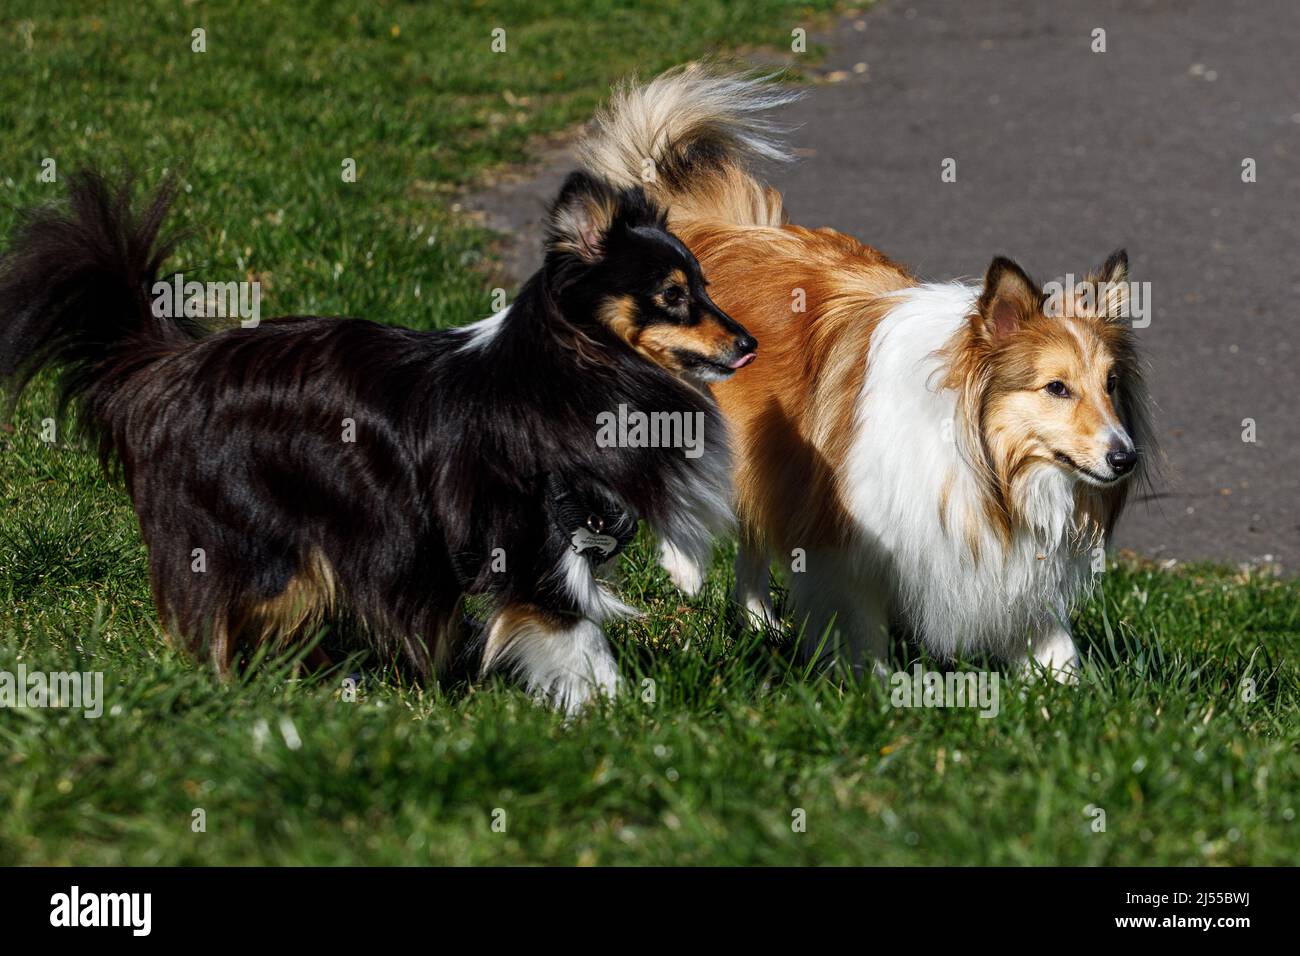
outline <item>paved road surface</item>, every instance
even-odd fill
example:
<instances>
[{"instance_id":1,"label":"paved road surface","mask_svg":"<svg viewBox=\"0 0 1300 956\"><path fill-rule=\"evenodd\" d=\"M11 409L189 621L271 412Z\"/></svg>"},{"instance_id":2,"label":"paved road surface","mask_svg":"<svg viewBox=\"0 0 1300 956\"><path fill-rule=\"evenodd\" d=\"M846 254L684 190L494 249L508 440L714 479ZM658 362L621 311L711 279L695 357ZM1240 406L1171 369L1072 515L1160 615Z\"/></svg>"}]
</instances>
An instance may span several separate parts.
<instances>
[{"instance_id":1,"label":"paved road surface","mask_svg":"<svg viewBox=\"0 0 1300 956\"><path fill-rule=\"evenodd\" d=\"M1036 3L889 0L836 27L818 84L780 119L799 126L790 138L802 158L772 174L796 223L833 226L877 246L928 278L981 275L995 252L1013 256L1041 281L1086 270L1119 245L1127 247L1135 279L1151 282L1152 325L1141 332L1168 470L1153 499L1134 506L1120 526L1116 543L1157 558L1253 561L1269 556L1291 575L1300 571L1300 110L1300 3L1293 0L1146 0ZM536 177L477 199L493 222L514 229L531 224L569 165L562 152L546 157ZM518 273L534 267L536 232L507 252L507 265ZM943 159L957 160L957 182L942 183ZM1242 160L1255 159L1257 182L1242 183ZM1095 28L1105 29L1106 53L1091 52ZM1243 442L1243 419L1255 421L1256 442Z\"/></svg>"}]
</instances>

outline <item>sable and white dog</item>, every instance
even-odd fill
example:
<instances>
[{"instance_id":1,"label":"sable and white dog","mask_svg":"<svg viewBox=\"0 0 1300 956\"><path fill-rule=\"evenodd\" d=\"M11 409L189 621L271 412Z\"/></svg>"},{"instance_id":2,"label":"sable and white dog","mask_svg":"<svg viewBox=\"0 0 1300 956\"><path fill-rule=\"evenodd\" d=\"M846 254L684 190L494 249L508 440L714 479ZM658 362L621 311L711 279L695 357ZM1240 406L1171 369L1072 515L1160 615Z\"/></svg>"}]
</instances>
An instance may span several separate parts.
<instances>
[{"instance_id":1,"label":"sable and white dog","mask_svg":"<svg viewBox=\"0 0 1300 956\"><path fill-rule=\"evenodd\" d=\"M1101 547L1152 452L1145 391L1127 314L1128 262L1121 250L1074 288L1078 297L1054 303L1012 260L994 257L981 284L922 282L902 266L843 233L786 224L780 195L749 172L752 159L780 154L759 115L793 96L760 82L688 67L618 92L583 146L585 165L617 184L643 183L670 208L670 225L701 261L716 302L764 343L764 358L745 374L712 386L734 435L735 481L742 540L736 571L736 600L761 619L773 620L768 577L770 558L791 563L790 596L807 658L837 657L856 667L879 665L887 658L889 625L896 622L938 656L989 652L1006 660L1041 663L1059 679L1074 680L1080 659L1068 625L1072 607L1087 588Z\"/></svg>"}]
</instances>

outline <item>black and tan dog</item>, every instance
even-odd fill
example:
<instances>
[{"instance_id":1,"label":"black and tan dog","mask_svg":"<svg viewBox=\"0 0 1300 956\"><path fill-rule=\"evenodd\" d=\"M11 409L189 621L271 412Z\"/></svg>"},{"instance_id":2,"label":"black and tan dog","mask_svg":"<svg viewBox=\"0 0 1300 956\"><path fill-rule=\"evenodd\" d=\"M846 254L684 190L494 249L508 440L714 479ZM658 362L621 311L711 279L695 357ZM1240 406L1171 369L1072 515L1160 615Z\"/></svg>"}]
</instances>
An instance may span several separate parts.
<instances>
[{"instance_id":1,"label":"black and tan dog","mask_svg":"<svg viewBox=\"0 0 1300 956\"><path fill-rule=\"evenodd\" d=\"M667 230L665 215L640 189L615 190L584 174L571 175L551 211L545 261L507 310L474 326L424 333L360 320L292 316L204 336L185 319L158 318L149 295L172 245L160 235L172 191L165 187L137 216L129 189L88 171L70 179L70 206L29 211L0 264L0 378L19 390L43 367L61 369L64 401L76 401L82 422L98 436L101 458L119 463L148 547L153 596L166 632L224 672L260 644L291 645L333 614L346 613L373 646L432 676L462 645L459 604L467 592L494 599L481 656L483 671L500 667L568 711L617 686L617 670L599 622L631 610L596 581L595 566L628 538L638 516L660 533L666 554L706 555L712 536L730 520L726 435L714 402L696 381L727 377L752 358L757 343L710 301L695 257ZM704 423L704 453L597 442L597 421L621 408L687 416Z\"/></svg>"}]
</instances>

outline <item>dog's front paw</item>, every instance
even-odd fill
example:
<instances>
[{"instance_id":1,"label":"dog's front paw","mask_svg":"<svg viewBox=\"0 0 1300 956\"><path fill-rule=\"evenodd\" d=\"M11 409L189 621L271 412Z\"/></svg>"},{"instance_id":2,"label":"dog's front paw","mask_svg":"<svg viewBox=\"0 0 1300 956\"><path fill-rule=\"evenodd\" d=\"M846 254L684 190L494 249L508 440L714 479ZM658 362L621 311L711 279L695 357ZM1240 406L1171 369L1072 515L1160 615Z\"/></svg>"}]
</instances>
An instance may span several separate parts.
<instances>
[{"instance_id":1,"label":"dog's front paw","mask_svg":"<svg viewBox=\"0 0 1300 956\"><path fill-rule=\"evenodd\" d=\"M506 609L498 613L491 624L481 667L484 674L494 669L505 670L518 680L534 698L570 715L576 714L598 696L616 697L620 684L617 663L598 623L589 619L574 619L562 624L530 607Z\"/></svg>"},{"instance_id":2,"label":"dog's front paw","mask_svg":"<svg viewBox=\"0 0 1300 956\"><path fill-rule=\"evenodd\" d=\"M781 627L780 621L770 600L756 595L751 595L743 600L742 606L746 622L751 629L761 631L767 629L777 630Z\"/></svg>"},{"instance_id":3,"label":"dog's front paw","mask_svg":"<svg viewBox=\"0 0 1300 956\"><path fill-rule=\"evenodd\" d=\"M606 673L591 673L584 675L572 673L557 675L547 686L535 685L532 690L536 697L569 716L576 716L590 703L602 696L612 701L618 694L623 682L619 675L612 670Z\"/></svg>"},{"instance_id":4,"label":"dog's front paw","mask_svg":"<svg viewBox=\"0 0 1300 956\"><path fill-rule=\"evenodd\" d=\"M693 597L699 593L704 581L704 569L698 562L669 542L663 541L660 547L660 563L675 586L689 596Z\"/></svg>"},{"instance_id":5,"label":"dog's front paw","mask_svg":"<svg viewBox=\"0 0 1300 956\"><path fill-rule=\"evenodd\" d=\"M1046 671L1056 682L1072 685L1078 685L1082 666L1078 650L1069 634L1060 630L1036 641L1032 649L1032 655L1024 657L1020 663L1021 672L1032 675L1039 668Z\"/></svg>"}]
</instances>

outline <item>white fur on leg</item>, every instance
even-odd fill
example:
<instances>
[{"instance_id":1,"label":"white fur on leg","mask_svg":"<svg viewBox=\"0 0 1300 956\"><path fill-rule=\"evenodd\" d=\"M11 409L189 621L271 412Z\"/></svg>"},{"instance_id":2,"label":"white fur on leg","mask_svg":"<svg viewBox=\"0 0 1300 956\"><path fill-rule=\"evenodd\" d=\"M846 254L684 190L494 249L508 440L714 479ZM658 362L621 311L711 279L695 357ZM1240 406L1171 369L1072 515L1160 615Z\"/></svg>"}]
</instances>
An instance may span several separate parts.
<instances>
[{"instance_id":1,"label":"white fur on leg","mask_svg":"<svg viewBox=\"0 0 1300 956\"><path fill-rule=\"evenodd\" d=\"M742 542L738 548L735 564L735 589L733 595L734 602L745 610L750 626L756 628L770 627L775 629L778 625L771 598L769 557L764 548Z\"/></svg>"},{"instance_id":2,"label":"white fur on leg","mask_svg":"<svg viewBox=\"0 0 1300 956\"><path fill-rule=\"evenodd\" d=\"M692 597L700 591L712 556L714 538L730 532L734 526L731 496L730 457L726 428L720 417L711 413L706 421L709 438L700 458L688 459L690 470L687 474L665 476L665 492L673 504L651 525L660 542L660 563L678 588Z\"/></svg>"},{"instance_id":3,"label":"white fur on leg","mask_svg":"<svg viewBox=\"0 0 1300 956\"><path fill-rule=\"evenodd\" d=\"M504 668L518 679L530 693L569 714L575 714L598 693L612 698L617 694L619 680L615 660L600 626L587 618L557 623L534 613L506 609L495 617L491 623L483 660L483 673L495 668Z\"/></svg>"},{"instance_id":4,"label":"white fur on leg","mask_svg":"<svg viewBox=\"0 0 1300 956\"><path fill-rule=\"evenodd\" d=\"M703 585L705 570L701 561L665 538L660 544L660 563L669 576L675 586L689 596L696 596Z\"/></svg>"},{"instance_id":5,"label":"white fur on leg","mask_svg":"<svg viewBox=\"0 0 1300 956\"><path fill-rule=\"evenodd\" d=\"M1042 635L1033 640L1031 647L1032 661L1046 669L1052 678L1060 683L1078 684L1081 667L1080 657L1069 631L1059 625L1053 625ZM1022 670L1032 672L1031 656L1026 656L1022 662Z\"/></svg>"}]
</instances>

